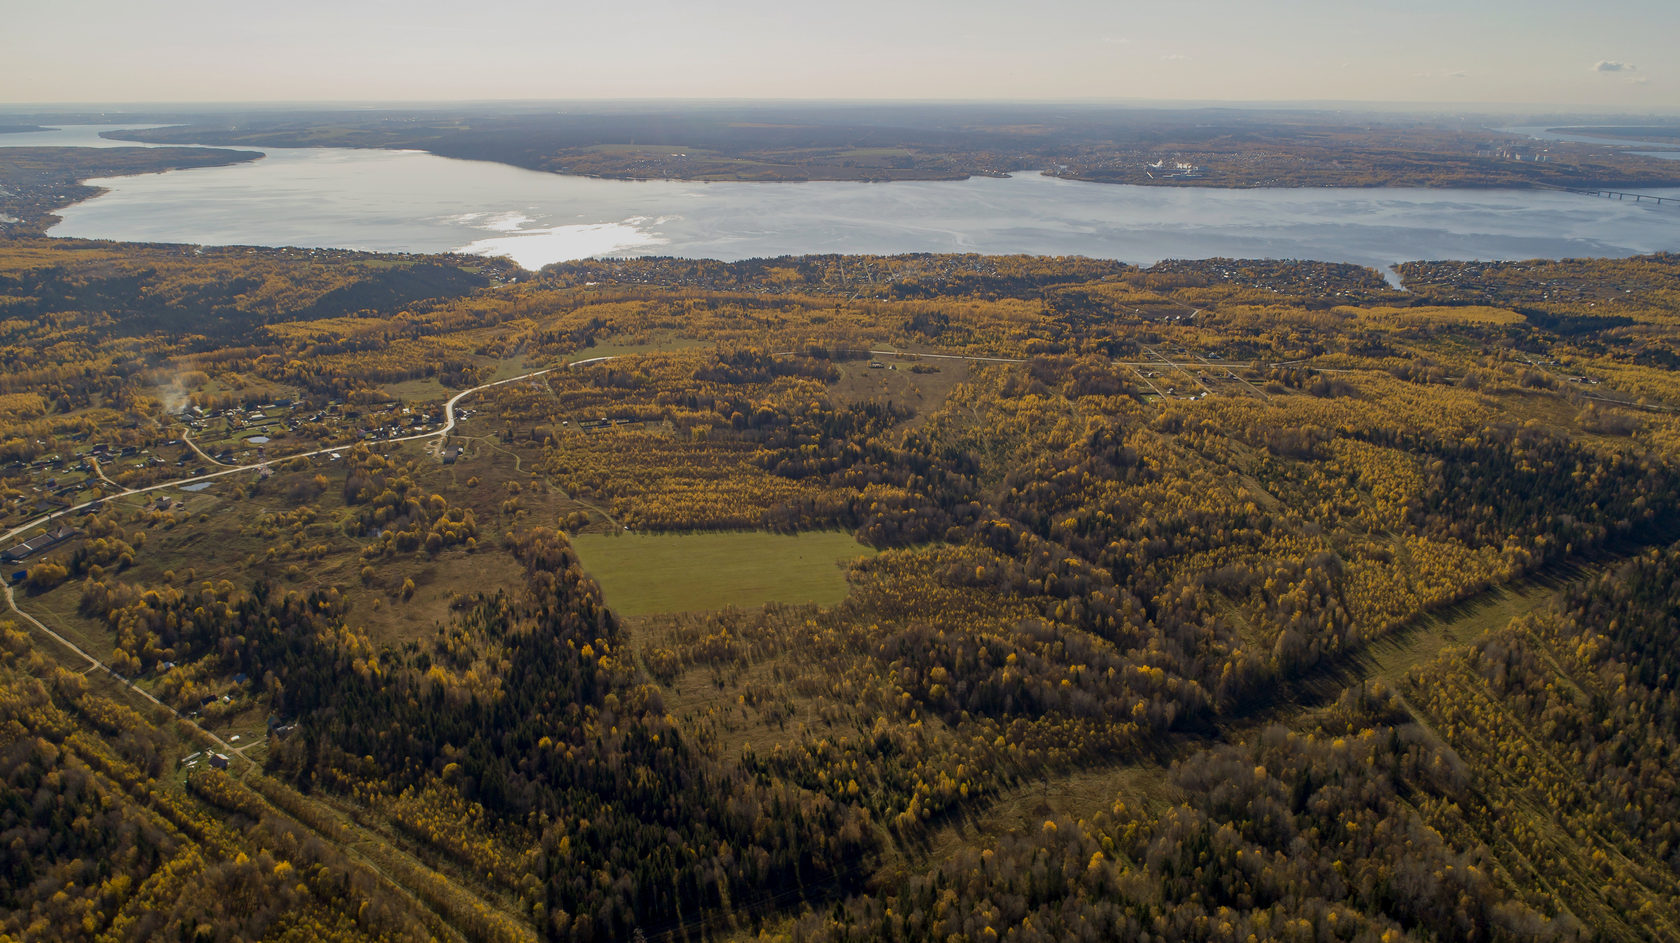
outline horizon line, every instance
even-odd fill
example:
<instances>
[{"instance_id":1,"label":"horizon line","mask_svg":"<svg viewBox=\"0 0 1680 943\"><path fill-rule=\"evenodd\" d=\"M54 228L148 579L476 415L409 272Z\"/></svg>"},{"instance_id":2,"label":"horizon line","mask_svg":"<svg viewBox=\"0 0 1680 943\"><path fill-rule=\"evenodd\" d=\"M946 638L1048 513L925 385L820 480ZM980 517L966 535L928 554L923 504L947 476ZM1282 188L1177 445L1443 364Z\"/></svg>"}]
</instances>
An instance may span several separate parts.
<instances>
[{"instance_id":1,"label":"horizon line","mask_svg":"<svg viewBox=\"0 0 1680 943\"><path fill-rule=\"evenodd\" d=\"M918 106L951 106L1128 107L1154 109L1315 110L1424 110L1455 113L1508 111L1680 116L1680 105L1638 108L1617 105L1544 102L1473 102L1373 99L1168 99L1093 97L1025 98L854 98L822 97L790 98L710 96L613 96L561 98L500 98L157 100L0 101L0 111L91 109L95 110L182 108L198 110L245 108L309 107L351 109L392 108L533 107L552 105L619 105Z\"/></svg>"}]
</instances>

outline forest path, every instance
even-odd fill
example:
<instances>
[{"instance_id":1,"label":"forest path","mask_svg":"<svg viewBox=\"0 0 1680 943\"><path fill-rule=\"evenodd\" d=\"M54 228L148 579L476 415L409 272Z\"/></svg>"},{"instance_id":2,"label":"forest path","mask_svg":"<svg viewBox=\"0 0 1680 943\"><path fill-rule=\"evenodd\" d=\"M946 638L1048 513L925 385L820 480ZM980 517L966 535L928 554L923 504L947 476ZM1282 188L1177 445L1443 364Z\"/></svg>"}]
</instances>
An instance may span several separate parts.
<instances>
[{"instance_id":1,"label":"forest path","mask_svg":"<svg viewBox=\"0 0 1680 943\"><path fill-rule=\"evenodd\" d=\"M902 857L882 868L883 881L924 872L964 847L985 847L1011 832L1051 818L1086 819L1110 810L1116 801L1158 810L1178 801L1178 790L1171 782L1171 765L1200 752L1239 742L1270 725L1298 726L1351 687L1378 680L1397 694L1409 671L1436 658L1447 646L1468 644L1520 616L1540 610L1559 597L1567 584L1599 575L1646 547L1643 543L1624 552L1558 568L1534 577L1493 587L1465 601L1424 614L1398 630L1340 656L1269 693L1263 702L1249 704L1239 716L1215 718L1200 731L1178 731L1154 746L1152 752L1094 766L1024 778L983 805L977 805L934 828L926 839L900 851Z\"/></svg>"},{"instance_id":2,"label":"forest path","mask_svg":"<svg viewBox=\"0 0 1680 943\"><path fill-rule=\"evenodd\" d=\"M237 752L226 741L159 700L149 692L134 685L132 681L43 623L32 615L22 610L17 604L12 585L8 582L3 588L8 608L26 623L55 640L79 659L87 661L90 665L85 671L102 671L123 686L125 690L138 696L166 712L177 721L185 725L198 735L219 747L221 753L230 754Z\"/></svg>"}]
</instances>

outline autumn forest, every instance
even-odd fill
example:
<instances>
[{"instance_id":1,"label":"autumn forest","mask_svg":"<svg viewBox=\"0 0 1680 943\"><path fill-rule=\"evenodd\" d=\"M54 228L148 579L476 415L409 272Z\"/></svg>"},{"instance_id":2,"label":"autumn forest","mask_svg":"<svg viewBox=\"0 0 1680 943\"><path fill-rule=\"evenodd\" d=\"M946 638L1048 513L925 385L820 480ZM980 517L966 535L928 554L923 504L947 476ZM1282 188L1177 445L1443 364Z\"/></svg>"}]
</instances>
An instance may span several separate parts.
<instances>
[{"instance_id":1,"label":"autumn forest","mask_svg":"<svg viewBox=\"0 0 1680 943\"><path fill-rule=\"evenodd\" d=\"M311 250L122 245L17 234L0 241L0 524L8 606L0 615L0 938L23 940L645 940L1662 941L1680 934L1680 258L1404 264L1401 289L1355 265L1217 260L1138 266L1089 259L939 255L577 261L530 273L496 259Z\"/></svg>"}]
</instances>

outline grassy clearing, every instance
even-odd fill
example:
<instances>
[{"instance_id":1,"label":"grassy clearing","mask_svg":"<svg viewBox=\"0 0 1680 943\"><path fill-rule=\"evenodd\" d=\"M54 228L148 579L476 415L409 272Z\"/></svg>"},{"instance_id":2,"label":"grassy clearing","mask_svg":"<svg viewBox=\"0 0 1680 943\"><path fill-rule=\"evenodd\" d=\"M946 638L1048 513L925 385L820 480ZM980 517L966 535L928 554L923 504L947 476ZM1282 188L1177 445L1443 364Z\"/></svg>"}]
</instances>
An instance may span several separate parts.
<instances>
[{"instance_id":1,"label":"grassy clearing","mask_svg":"<svg viewBox=\"0 0 1680 943\"><path fill-rule=\"evenodd\" d=\"M571 540L586 569L600 583L608 605L624 615L710 610L731 606L751 607L770 602L836 604L847 594L846 564L872 552L846 533L824 532L784 535L759 532L730 532L691 534L574 535Z\"/></svg>"},{"instance_id":2,"label":"grassy clearing","mask_svg":"<svg viewBox=\"0 0 1680 943\"><path fill-rule=\"evenodd\" d=\"M1434 660L1446 646L1469 644L1488 632L1502 628L1515 618L1541 608L1557 596L1558 589L1536 582L1496 588L1464 602L1420 619L1416 624L1373 643L1364 654L1367 661L1367 676L1384 680L1392 687L1398 687L1411 669Z\"/></svg>"},{"instance_id":3,"label":"grassy clearing","mask_svg":"<svg viewBox=\"0 0 1680 943\"><path fill-rule=\"evenodd\" d=\"M1523 315L1509 309L1486 306L1421 306L1405 308L1385 307L1352 308L1343 306L1335 309L1338 313L1353 314L1362 324L1380 329L1394 329L1471 324L1503 326L1522 323L1526 320Z\"/></svg>"},{"instance_id":4,"label":"grassy clearing","mask_svg":"<svg viewBox=\"0 0 1680 943\"><path fill-rule=\"evenodd\" d=\"M421 403L446 399L456 391L446 387L440 380L433 377L423 377L384 385L381 389L389 396L407 403Z\"/></svg>"},{"instance_id":5,"label":"grassy clearing","mask_svg":"<svg viewBox=\"0 0 1680 943\"><path fill-rule=\"evenodd\" d=\"M870 368L871 360L835 361L840 376L830 387L831 396L838 402L850 404L872 400L887 401L916 410L910 425L918 425L942 405L954 387L970 378L974 365L969 361L901 358L891 356L872 359L885 365L879 368ZM912 367L920 367L929 372L917 373Z\"/></svg>"}]
</instances>

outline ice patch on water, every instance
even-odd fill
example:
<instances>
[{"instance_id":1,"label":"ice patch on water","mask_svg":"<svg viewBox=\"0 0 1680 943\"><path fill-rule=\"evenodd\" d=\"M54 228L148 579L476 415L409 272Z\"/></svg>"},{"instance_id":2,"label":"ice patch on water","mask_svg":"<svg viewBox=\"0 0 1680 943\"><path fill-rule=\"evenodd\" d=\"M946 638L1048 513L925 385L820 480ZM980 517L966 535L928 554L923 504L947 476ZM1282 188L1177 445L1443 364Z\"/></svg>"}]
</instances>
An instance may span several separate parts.
<instances>
[{"instance_id":1,"label":"ice patch on water","mask_svg":"<svg viewBox=\"0 0 1680 943\"><path fill-rule=\"evenodd\" d=\"M483 221L475 224L479 228L495 232L514 233L523 231L525 224L533 222L533 218L517 210L487 216L489 217Z\"/></svg>"},{"instance_id":2,"label":"ice patch on water","mask_svg":"<svg viewBox=\"0 0 1680 943\"><path fill-rule=\"evenodd\" d=\"M481 239L451 250L462 253L510 258L522 267L533 270L554 262L586 258L668 243L666 237L642 227L672 218L663 216L658 220L642 217L633 217L622 222L566 225L528 229L511 228L506 235Z\"/></svg>"}]
</instances>

